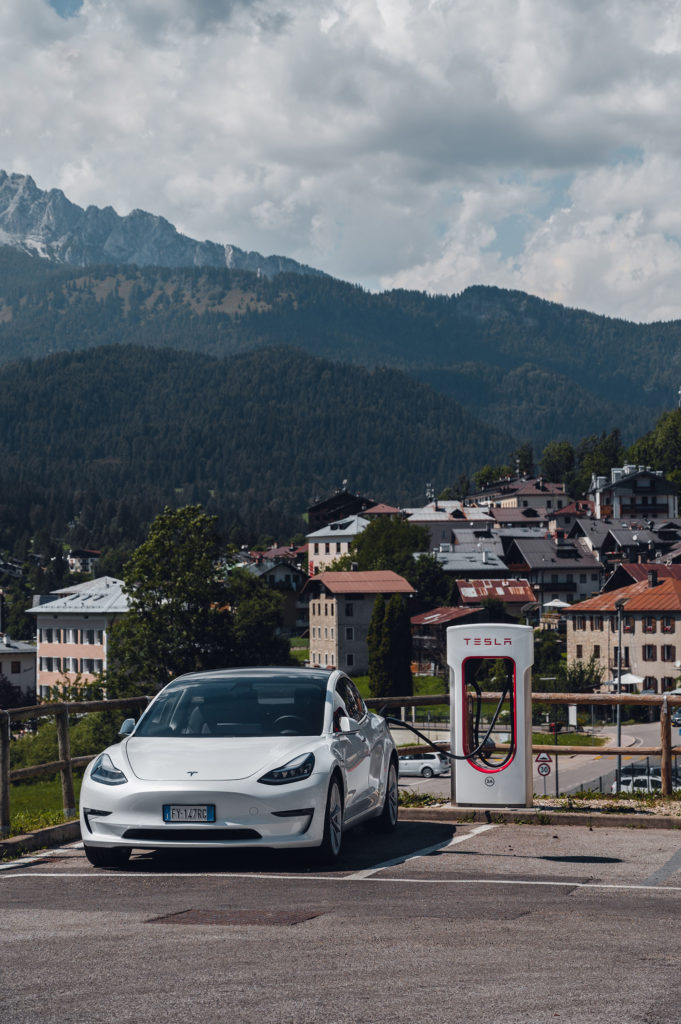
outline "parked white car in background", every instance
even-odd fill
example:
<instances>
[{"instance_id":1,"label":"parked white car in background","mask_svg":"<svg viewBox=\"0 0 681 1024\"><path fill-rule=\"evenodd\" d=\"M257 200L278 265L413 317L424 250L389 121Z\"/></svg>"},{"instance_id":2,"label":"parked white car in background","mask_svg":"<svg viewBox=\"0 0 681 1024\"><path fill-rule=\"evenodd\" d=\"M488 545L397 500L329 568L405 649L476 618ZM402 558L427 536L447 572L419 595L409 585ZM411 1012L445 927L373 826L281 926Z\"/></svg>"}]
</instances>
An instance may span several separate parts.
<instances>
[{"instance_id":1,"label":"parked white car in background","mask_svg":"<svg viewBox=\"0 0 681 1024\"><path fill-rule=\"evenodd\" d=\"M97 867L124 867L133 848L231 849L236 847L313 848L324 861L338 857L344 828L366 821L388 831L396 827L398 808L398 766L395 745L384 719L368 710L352 681L340 671L280 668L256 668L193 673L174 680L159 693L138 722L128 718L121 730L122 740L102 753L86 769L80 796L80 822L86 857Z\"/></svg>"},{"instance_id":2,"label":"parked white car in background","mask_svg":"<svg viewBox=\"0 0 681 1024\"><path fill-rule=\"evenodd\" d=\"M449 770L450 766L450 759L433 751L399 756L399 776L420 776L426 778L431 778L436 775L440 775Z\"/></svg>"}]
</instances>

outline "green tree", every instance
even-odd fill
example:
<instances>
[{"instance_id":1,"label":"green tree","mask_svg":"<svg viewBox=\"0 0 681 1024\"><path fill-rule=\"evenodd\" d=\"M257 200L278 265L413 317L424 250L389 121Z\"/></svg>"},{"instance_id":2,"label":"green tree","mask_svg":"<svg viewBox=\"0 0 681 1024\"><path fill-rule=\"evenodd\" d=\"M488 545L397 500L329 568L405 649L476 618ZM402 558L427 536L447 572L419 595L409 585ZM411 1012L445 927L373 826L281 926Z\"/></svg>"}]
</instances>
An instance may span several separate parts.
<instances>
[{"instance_id":1,"label":"green tree","mask_svg":"<svg viewBox=\"0 0 681 1024\"><path fill-rule=\"evenodd\" d=\"M406 696L413 694L413 682L410 665L411 651L411 641L409 612L405 602L399 594L393 594L387 602L381 593L375 601L367 638L369 662L370 691L373 697Z\"/></svg>"},{"instance_id":2,"label":"green tree","mask_svg":"<svg viewBox=\"0 0 681 1024\"><path fill-rule=\"evenodd\" d=\"M383 594L378 594L375 599L367 635L369 674L369 684L370 692L373 697L383 697L388 695L390 691L389 664L389 637L385 629L385 623L386 603Z\"/></svg>"},{"instance_id":3,"label":"green tree","mask_svg":"<svg viewBox=\"0 0 681 1024\"><path fill-rule=\"evenodd\" d=\"M528 442L524 442L512 453L509 460L515 471L520 476L532 477L534 472L534 456L532 444Z\"/></svg>"},{"instance_id":4,"label":"green tree","mask_svg":"<svg viewBox=\"0 0 681 1024\"><path fill-rule=\"evenodd\" d=\"M681 484L681 409L676 409L663 414L653 430L634 444L627 453L627 461L637 464L648 465L655 469L661 469L669 480L677 484Z\"/></svg>"},{"instance_id":5,"label":"green tree","mask_svg":"<svg viewBox=\"0 0 681 1024\"><path fill-rule=\"evenodd\" d=\"M500 465L495 466L487 464L474 473L473 480L476 491L482 491L488 486L505 477L511 474L510 466Z\"/></svg>"},{"instance_id":6,"label":"green tree","mask_svg":"<svg viewBox=\"0 0 681 1024\"><path fill-rule=\"evenodd\" d=\"M564 663L559 666L556 690L560 692L573 693L592 693L601 686L603 674L603 669L593 654L592 654L587 662L579 660L568 664Z\"/></svg>"},{"instance_id":7,"label":"green tree","mask_svg":"<svg viewBox=\"0 0 681 1024\"><path fill-rule=\"evenodd\" d=\"M450 603L452 594L452 581L442 567L441 563L431 554L420 554L412 563L405 576L417 592L413 600L414 604L410 614L417 614Z\"/></svg>"},{"instance_id":8,"label":"green tree","mask_svg":"<svg viewBox=\"0 0 681 1024\"><path fill-rule=\"evenodd\" d=\"M378 517L370 522L368 526L357 536L352 545L352 561L356 561L360 571L381 570L391 570L406 577L414 565L413 552L428 550L429 544L428 532L425 528L411 524L402 518Z\"/></svg>"},{"instance_id":9,"label":"green tree","mask_svg":"<svg viewBox=\"0 0 681 1024\"><path fill-rule=\"evenodd\" d=\"M575 449L569 441L552 441L544 448L540 460L540 474L549 481L558 483L565 482L574 469L575 465Z\"/></svg>"},{"instance_id":10,"label":"green tree","mask_svg":"<svg viewBox=\"0 0 681 1024\"><path fill-rule=\"evenodd\" d=\"M286 664L291 663L288 641L279 632L282 620L283 599L281 594L264 584L245 569L237 568L231 571L227 578L228 599L232 618L232 657L237 665L251 665Z\"/></svg>"},{"instance_id":11,"label":"green tree","mask_svg":"<svg viewBox=\"0 0 681 1024\"><path fill-rule=\"evenodd\" d=\"M232 664L233 640L226 586L216 577L215 566L219 551L214 517L206 514L200 506L187 506L176 510L167 508L152 522L147 540L134 552L123 571L124 589L129 601L129 612L112 627L110 647L111 668L108 678L109 689L116 693L153 692L183 672Z\"/></svg>"}]
</instances>

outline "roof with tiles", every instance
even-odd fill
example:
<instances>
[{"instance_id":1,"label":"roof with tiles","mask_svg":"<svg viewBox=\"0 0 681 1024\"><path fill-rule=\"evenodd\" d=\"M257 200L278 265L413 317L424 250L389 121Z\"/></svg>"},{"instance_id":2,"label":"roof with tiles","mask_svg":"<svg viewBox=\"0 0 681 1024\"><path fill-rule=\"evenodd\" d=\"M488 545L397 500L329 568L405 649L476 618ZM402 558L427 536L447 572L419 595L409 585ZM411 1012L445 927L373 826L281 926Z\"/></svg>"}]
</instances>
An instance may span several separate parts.
<instances>
[{"instance_id":1,"label":"roof with tiles","mask_svg":"<svg viewBox=\"0 0 681 1024\"><path fill-rule=\"evenodd\" d=\"M595 507L594 502L586 499L579 499L561 508L552 511L552 517L557 518L563 516L588 517L590 514L593 515Z\"/></svg>"},{"instance_id":2,"label":"roof with tiles","mask_svg":"<svg viewBox=\"0 0 681 1024\"><path fill-rule=\"evenodd\" d=\"M532 588L526 580L516 579L503 579L499 580L483 579L476 580L457 580L456 584L463 604L477 603L487 598L496 598L506 603L512 603L527 604L535 601L536 597Z\"/></svg>"},{"instance_id":3,"label":"roof with tiles","mask_svg":"<svg viewBox=\"0 0 681 1024\"><path fill-rule=\"evenodd\" d=\"M323 572L309 579L306 588L316 582L320 583L332 593L364 593L368 594L391 593L399 593L410 594L416 592L408 581L393 571L382 570L378 571Z\"/></svg>"},{"instance_id":4,"label":"roof with tiles","mask_svg":"<svg viewBox=\"0 0 681 1024\"><path fill-rule=\"evenodd\" d=\"M364 510L363 515L367 517L382 515L396 516L401 514L400 509L397 508L384 503L379 503Z\"/></svg>"},{"instance_id":5,"label":"roof with tiles","mask_svg":"<svg viewBox=\"0 0 681 1024\"><path fill-rule=\"evenodd\" d=\"M425 626L438 625L467 618L483 610L481 606L465 607L453 607L443 606L411 617L411 625Z\"/></svg>"},{"instance_id":6,"label":"roof with tiles","mask_svg":"<svg viewBox=\"0 0 681 1024\"><path fill-rule=\"evenodd\" d=\"M568 545L561 545L560 550L569 554L559 554L559 546L547 538L519 538L513 540L506 559L510 562L514 563L514 550L518 552L530 568L541 569L552 567L558 567L581 566L585 568L595 568L602 569L602 565L595 557L576 546Z\"/></svg>"},{"instance_id":7,"label":"roof with tiles","mask_svg":"<svg viewBox=\"0 0 681 1024\"><path fill-rule=\"evenodd\" d=\"M639 612L664 612L681 611L681 579L668 578L651 586L647 579L629 586L608 592L566 608L562 614L569 615L596 612L616 612L616 602L623 599L626 603L622 606L627 613Z\"/></svg>"}]
</instances>

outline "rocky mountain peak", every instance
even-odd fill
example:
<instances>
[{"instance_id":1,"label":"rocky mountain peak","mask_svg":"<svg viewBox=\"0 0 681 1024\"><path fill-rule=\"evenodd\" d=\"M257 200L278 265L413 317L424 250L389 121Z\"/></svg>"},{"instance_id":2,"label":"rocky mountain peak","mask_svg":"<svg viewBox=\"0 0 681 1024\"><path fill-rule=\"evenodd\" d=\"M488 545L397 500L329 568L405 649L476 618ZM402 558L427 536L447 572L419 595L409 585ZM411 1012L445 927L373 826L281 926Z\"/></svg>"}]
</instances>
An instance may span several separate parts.
<instances>
[{"instance_id":1,"label":"rocky mountain peak","mask_svg":"<svg viewBox=\"0 0 681 1024\"><path fill-rule=\"evenodd\" d=\"M282 272L321 275L320 271L282 256L264 256L256 252L247 252L233 245L192 239L182 234L165 218L137 209L122 218L110 205L102 209L91 205L85 209L71 202L60 189L40 190L31 176L0 171L0 243L52 260L81 266L114 263L161 266L176 268L187 266L244 269L270 276Z\"/></svg>"}]
</instances>

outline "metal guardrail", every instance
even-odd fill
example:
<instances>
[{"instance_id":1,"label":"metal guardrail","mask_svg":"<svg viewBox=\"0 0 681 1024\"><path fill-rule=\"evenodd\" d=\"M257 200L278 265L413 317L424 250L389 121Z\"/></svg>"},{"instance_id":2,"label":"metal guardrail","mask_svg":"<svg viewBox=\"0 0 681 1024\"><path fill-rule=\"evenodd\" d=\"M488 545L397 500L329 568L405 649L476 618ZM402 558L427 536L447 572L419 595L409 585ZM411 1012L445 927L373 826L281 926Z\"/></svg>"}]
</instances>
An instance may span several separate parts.
<instances>
[{"instance_id":1,"label":"metal guardrail","mask_svg":"<svg viewBox=\"0 0 681 1024\"><path fill-rule=\"evenodd\" d=\"M62 801L65 819L76 815L76 805L73 781L73 769L87 764L97 753L71 757L69 716L91 712L138 708L144 709L151 698L143 696L122 699L46 704L0 711L0 837L8 835L10 828L10 783L57 772L61 775ZM681 707L681 695L659 695L544 693L532 693L532 703L565 705L608 706L624 705L660 708L660 745L636 747L636 754L661 756L662 795L670 795L672 791L672 755L681 753L681 746L673 746L671 740L671 708ZM12 723L54 716L56 721L59 760L11 771ZM448 703L448 694L371 699L365 702L371 709L426 707ZM532 753L548 752L555 755L594 754L596 749L591 746L544 744L532 745ZM631 747L608 746L607 755L631 754ZM484 701L497 702L500 693L486 692L481 695ZM405 752L420 749L404 748Z\"/></svg>"}]
</instances>

